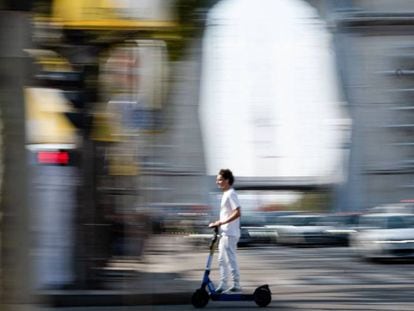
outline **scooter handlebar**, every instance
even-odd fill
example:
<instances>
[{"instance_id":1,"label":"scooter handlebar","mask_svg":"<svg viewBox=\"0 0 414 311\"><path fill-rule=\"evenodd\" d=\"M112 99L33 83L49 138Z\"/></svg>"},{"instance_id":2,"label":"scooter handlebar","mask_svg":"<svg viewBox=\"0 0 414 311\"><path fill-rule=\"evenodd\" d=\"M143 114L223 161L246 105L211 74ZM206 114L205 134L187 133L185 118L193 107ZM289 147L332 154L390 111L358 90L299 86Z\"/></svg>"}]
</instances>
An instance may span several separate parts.
<instances>
[{"instance_id":1,"label":"scooter handlebar","mask_svg":"<svg viewBox=\"0 0 414 311\"><path fill-rule=\"evenodd\" d=\"M209 228L212 228L214 232L215 235L217 235L219 231L219 226L212 226Z\"/></svg>"}]
</instances>

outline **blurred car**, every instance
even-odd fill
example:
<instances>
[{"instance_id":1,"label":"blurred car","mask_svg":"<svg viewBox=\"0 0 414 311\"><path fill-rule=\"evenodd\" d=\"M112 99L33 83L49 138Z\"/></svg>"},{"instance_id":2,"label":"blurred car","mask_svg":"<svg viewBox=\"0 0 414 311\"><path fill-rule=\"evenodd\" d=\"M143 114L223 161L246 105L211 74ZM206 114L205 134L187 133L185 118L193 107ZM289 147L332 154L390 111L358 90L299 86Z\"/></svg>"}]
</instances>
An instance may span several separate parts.
<instances>
[{"instance_id":1,"label":"blurred car","mask_svg":"<svg viewBox=\"0 0 414 311\"><path fill-rule=\"evenodd\" d=\"M278 244L287 245L304 245L321 246L344 245L348 245L349 237L351 233L355 231L357 215L352 214L348 215L332 214L297 214L293 215L281 216L274 225L268 225L267 227L274 230L276 235Z\"/></svg>"},{"instance_id":2,"label":"blurred car","mask_svg":"<svg viewBox=\"0 0 414 311\"><path fill-rule=\"evenodd\" d=\"M269 224L276 222L279 217L286 215L290 215L296 213L289 211L275 211L271 212L259 212L251 213L247 215L243 215L241 219L241 234L238 246L246 246L254 244L272 244L276 243L277 239L277 233L274 229L267 226Z\"/></svg>"},{"instance_id":3,"label":"blurred car","mask_svg":"<svg viewBox=\"0 0 414 311\"><path fill-rule=\"evenodd\" d=\"M271 244L275 243L277 239L277 235L275 231L265 227L266 226L253 226L251 227L241 227L241 234L240 239L238 245L241 246L246 246L254 244Z\"/></svg>"},{"instance_id":4,"label":"blurred car","mask_svg":"<svg viewBox=\"0 0 414 311\"><path fill-rule=\"evenodd\" d=\"M321 219L320 224L323 224L329 227L325 231L326 236L326 240L329 245L340 246L349 246L350 240L351 235L356 231L358 224L360 213L341 213L337 214L333 214L329 215Z\"/></svg>"},{"instance_id":5,"label":"blurred car","mask_svg":"<svg viewBox=\"0 0 414 311\"><path fill-rule=\"evenodd\" d=\"M358 229L351 237L351 246L355 253L364 258L378 259L385 258L414 258L414 214L408 213L373 213L371 214L366 214L360 217Z\"/></svg>"},{"instance_id":6,"label":"blurred car","mask_svg":"<svg viewBox=\"0 0 414 311\"><path fill-rule=\"evenodd\" d=\"M414 203L409 203L400 202L396 203L384 204L373 207L369 210L369 213L397 213L410 214L414 214Z\"/></svg>"},{"instance_id":7,"label":"blurred car","mask_svg":"<svg viewBox=\"0 0 414 311\"><path fill-rule=\"evenodd\" d=\"M267 225L266 227L274 230L277 237L277 243L284 245L290 245L313 244L318 243L324 235L325 227L317 226L318 220L319 222L321 216L317 214L299 214L293 215L282 216L278 219L276 224L271 225Z\"/></svg>"}]
</instances>

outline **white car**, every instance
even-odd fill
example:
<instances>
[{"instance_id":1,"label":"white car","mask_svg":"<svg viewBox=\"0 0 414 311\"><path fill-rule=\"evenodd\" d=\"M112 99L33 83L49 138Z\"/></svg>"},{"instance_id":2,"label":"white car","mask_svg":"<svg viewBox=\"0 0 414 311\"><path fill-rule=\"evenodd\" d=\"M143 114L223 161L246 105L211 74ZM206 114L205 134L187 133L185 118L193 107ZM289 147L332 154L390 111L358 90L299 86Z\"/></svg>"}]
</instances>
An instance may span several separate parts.
<instances>
[{"instance_id":1,"label":"white car","mask_svg":"<svg viewBox=\"0 0 414 311\"><path fill-rule=\"evenodd\" d=\"M408 213L374 213L360 216L358 229L351 237L351 246L357 254L364 258L380 259L383 258L414 258L414 214Z\"/></svg>"},{"instance_id":2,"label":"white car","mask_svg":"<svg viewBox=\"0 0 414 311\"><path fill-rule=\"evenodd\" d=\"M322 225L318 225L318 224L323 216L315 214L303 214L299 215L295 215L281 216L276 224L266 226L267 228L275 230L277 241L278 244L291 245L316 245L324 243L326 236L325 232L329 227Z\"/></svg>"}]
</instances>

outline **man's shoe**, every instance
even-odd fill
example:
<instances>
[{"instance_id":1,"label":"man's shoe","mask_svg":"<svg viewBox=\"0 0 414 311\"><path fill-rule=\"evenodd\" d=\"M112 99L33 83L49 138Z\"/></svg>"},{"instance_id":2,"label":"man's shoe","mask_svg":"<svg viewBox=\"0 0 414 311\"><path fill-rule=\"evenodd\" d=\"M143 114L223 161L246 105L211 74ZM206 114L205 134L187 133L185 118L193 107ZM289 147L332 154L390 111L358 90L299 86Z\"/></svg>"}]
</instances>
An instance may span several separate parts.
<instances>
[{"instance_id":1,"label":"man's shoe","mask_svg":"<svg viewBox=\"0 0 414 311\"><path fill-rule=\"evenodd\" d=\"M237 293L241 293L242 290L240 286L236 285L234 285L225 291L224 292L224 293L229 294Z\"/></svg>"},{"instance_id":2,"label":"man's shoe","mask_svg":"<svg viewBox=\"0 0 414 311\"><path fill-rule=\"evenodd\" d=\"M226 289L228 287L224 284L220 283L219 285L215 290L216 293L219 294L223 293Z\"/></svg>"}]
</instances>

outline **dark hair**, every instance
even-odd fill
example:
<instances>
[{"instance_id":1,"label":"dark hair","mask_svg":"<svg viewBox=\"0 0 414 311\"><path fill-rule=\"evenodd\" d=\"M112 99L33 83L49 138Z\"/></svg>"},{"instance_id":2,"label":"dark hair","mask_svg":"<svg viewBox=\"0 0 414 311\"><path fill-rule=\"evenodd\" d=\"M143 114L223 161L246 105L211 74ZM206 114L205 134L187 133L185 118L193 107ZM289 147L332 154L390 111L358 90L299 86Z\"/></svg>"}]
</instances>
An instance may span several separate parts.
<instances>
[{"instance_id":1,"label":"dark hair","mask_svg":"<svg viewBox=\"0 0 414 311\"><path fill-rule=\"evenodd\" d=\"M222 169L219 171L219 175L220 175L224 178L222 179L228 180L229 184L232 185L233 185L235 179L234 178L232 171L228 169Z\"/></svg>"}]
</instances>

